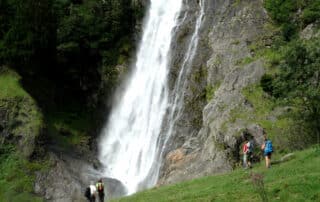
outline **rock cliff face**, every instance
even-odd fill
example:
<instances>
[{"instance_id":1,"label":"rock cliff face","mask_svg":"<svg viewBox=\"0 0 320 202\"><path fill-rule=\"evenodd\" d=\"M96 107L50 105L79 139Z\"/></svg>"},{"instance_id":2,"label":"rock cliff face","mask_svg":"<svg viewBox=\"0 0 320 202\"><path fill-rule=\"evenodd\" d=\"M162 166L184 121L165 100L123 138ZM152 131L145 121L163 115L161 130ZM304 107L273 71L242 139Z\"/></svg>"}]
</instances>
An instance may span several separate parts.
<instances>
[{"instance_id":1,"label":"rock cliff face","mask_svg":"<svg viewBox=\"0 0 320 202\"><path fill-rule=\"evenodd\" d=\"M177 124L177 128L166 155L159 184L166 184L185 180L211 174L224 172L232 170L239 158L240 144L246 136L252 136L258 145L262 142L262 128L254 123L250 123L243 121L230 122L231 113L240 108L252 111L252 107L242 94L242 90L248 85L258 82L264 73L264 61L246 61L246 58L252 57L254 53L250 51L250 45L256 41L264 32L264 26L268 19L267 14L263 7L263 0L254 1L248 0L235 1L231 0L206 0L205 5L205 18L202 26L199 47L192 68L185 98L185 104L183 114ZM177 35L177 51L174 55L179 56L179 46L182 51L190 33L190 24L194 23L194 10L199 9L195 1L187 2L186 10L191 16L189 21L185 21ZM179 63L179 57L176 57L174 63ZM186 33L182 33L184 29Z\"/></svg>"},{"instance_id":2,"label":"rock cliff face","mask_svg":"<svg viewBox=\"0 0 320 202\"><path fill-rule=\"evenodd\" d=\"M32 156L36 148L37 141L40 139L40 135L43 134L43 125L42 114L36 103L29 94L22 89L19 85L20 76L15 72L4 67L0 67L0 76L3 77L2 80L9 82L1 85L7 85L7 89L3 86L1 87L0 100L0 146L10 144L16 145L21 155L23 155L26 159Z\"/></svg>"}]
</instances>

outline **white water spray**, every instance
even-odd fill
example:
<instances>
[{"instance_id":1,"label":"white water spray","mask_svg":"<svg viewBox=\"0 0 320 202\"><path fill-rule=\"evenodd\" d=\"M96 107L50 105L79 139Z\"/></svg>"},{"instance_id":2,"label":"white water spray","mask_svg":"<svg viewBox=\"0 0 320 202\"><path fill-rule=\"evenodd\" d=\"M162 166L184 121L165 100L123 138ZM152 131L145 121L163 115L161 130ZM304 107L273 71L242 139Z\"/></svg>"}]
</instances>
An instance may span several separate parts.
<instances>
[{"instance_id":1,"label":"white water spray","mask_svg":"<svg viewBox=\"0 0 320 202\"><path fill-rule=\"evenodd\" d=\"M129 194L134 193L142 187L149 187L155 184L157 179L153 177L146 179L151 176L150 172L154 170L154 164L158 156L157 144L168 103L168 95L167 78L169 70L168 64L170 60L169 52L174 28L178 22L178 17L182 4L182 0L151 0L151 5L148 19L144 27L144 33L137 56L137 60L133 72L120 101L114 107L112 111L107 125L103 131L99 147L100 150L99 157L104 166L104 176L120 180L126 187Z\"/></svg>"}]
</instances>

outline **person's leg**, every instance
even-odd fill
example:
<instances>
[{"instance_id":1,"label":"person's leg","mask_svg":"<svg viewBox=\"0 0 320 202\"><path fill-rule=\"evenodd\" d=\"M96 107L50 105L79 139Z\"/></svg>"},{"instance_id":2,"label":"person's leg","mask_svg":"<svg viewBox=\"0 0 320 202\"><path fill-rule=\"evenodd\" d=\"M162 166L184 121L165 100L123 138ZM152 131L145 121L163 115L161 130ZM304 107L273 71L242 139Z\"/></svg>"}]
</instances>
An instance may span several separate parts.
<instances>
[{"instance_id":1,"label":"person's leg","mask_svg":"<svg viewBox=\"0 0 320 202\"><path fill-rule=\"evenodd\" d=\"M268 156L268 168L270 168L271 164L271 153L269 153Z\"/></svg>"},{"instance_id":2,"label":"person's leg","mask_svg":"<svg viewBox=\"0 0 320 202\"><path fill-rule=\"evenodd\" d=\"M103 193L101 193L100 198L100 202L104 202L105 194Z\"/></svg>"},{"instance_id":3,"label":"person's leg","mask_svg":"<svg viewBox=\"0 0 320 202\"><path fill-rule=\"evenodd\" d=\"M247 166L247 155L245 154L243 154L243 167L246 168Z\"/></svg>"},{"instance_id":4,"label":"person's leg","mask_svg":"<svg viewBox=\"0 0 320 202\"><path fill-rule=\"evenodd\" d=\"M248 155L247 164L250 169L251 167L252 155L251 151Z\"/></svg>"},{"instance_id":5,"label":"person's leg","mask_svg":"<svg viewBox=\"0 0 320 202\"><path fill-rule=\"evenodd\" d=\"M266 168L268 168L268 164L269 158L268 160L268 155L265 155L265 162Z\"/></svg>"}]
</instances>

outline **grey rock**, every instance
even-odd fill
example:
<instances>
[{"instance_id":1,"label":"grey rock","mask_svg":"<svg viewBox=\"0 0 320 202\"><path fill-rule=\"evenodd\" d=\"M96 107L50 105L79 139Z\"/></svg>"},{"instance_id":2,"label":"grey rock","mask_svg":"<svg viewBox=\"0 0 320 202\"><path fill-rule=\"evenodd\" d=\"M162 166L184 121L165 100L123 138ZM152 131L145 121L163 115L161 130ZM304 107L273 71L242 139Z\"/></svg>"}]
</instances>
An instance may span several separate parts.
<instances>
[{"instance_id":1,"label":"grey rock","mask_svg":"<svg viewBox=\"0 0 320 202\"><path fill-rule=\"evenodd\" d=\"M84 195L85 190L91 182L96 183L98 179L102 179L105 185L105 199L107 200L125 195L126 191L125 187L123 186L121 182L115 179L107 178L103 178L100 171L93 168L92 165L87 162L83 159L70 155L63 153L58 154L51 152L49 153L50 159L50 169L46 171L36 172L36 181L34 185L34 189L37 194L44 196L46 201L55 202L78 202L87 201Z\"/></svg>"},{"instance_id":2,"label":"grey rock","mask_svg":"<svg viewBox=\"0 0 320 202\"><path fill-rule=\"evenodd\" d=\"M264 62L260 60L253 61L246 64L239 62L247 58L254 58L249 46L256 41L264 31L264 25L269 17L264 9L262 0L254 1L247 0L238 2L232 1L212 0L214 1L205 1L206 13L201 34L201 42L190 75L195 75L200 66L205 72L199 82L189 79L188 86L195 91L186 92L186 96L183 114L177 122L177 128L165 157L159 184L169 184L211 174L227 172L233 169L239 158L240 145L244 139L244 130L253 138L257 145L263 143L262 128L254 123L249 123L244 120L238 119L233 122L229 121L233 112L239 109L250 111L252 107L241 93L244 88L259 81L264 73ZM192 32L190 23L194 23L194 10L197 6L191 3L186 8L187 15L191 15L188 21L181 25L181 29L190 34L177 34L177 41L182 43L176 44L178 50L175 54L175 62L180 57L179 50L185 50L185 40L189 39ZM218 86L212 99L207 102L196 95L200 92L205 92L206 86ZM198 107L189 107L190 101ZM176 73L172 72L173 78ZM191 98L196 98L195 102Z\"/></svg>"},{"instance_id":3,"label":"grey rock","mask_svg":"<svg viewBox=\"0 0 320 202\"><path fill-rule=\"evenodd\" d=\"M290 153L288 154L284 155L286 156L281 157L280 161L283 162L288 161L294 158L295 156L295 154L294 153Z\"/></svg>"},{"instance_id":4,"label":"grey rock","mask_svg":"<svg viewBox=\"0 0 320 202\"><path fill-rule=\"evenodd\" d=\"M34 152L37 143L37 139L43 134L43 130L42 115L34 100L31 97L27 96L26 97L6 98L0 99L0 143L3 144L8 143L16 145L18 150L22 156L28 159Z\"/></svg>"},{"instance_id":5,"label":"grey rock","mask_svg":"<svg viewBox=\"0 0 320 202\"><path fill-rule=\"evenodd\" d=\"M302 39L309 40L313 38L318 37L320 36L320 31L317 27L317 25L313 24L309 24L300 34L300 38Z\"/></svg>"}]
</instances>

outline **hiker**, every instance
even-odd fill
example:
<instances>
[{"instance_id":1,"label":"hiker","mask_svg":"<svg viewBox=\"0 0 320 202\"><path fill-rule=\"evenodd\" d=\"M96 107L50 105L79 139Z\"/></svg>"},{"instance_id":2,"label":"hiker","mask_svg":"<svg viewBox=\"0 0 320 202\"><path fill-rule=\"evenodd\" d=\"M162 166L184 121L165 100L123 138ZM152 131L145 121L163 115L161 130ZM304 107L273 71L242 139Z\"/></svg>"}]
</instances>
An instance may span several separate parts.
<instances>
[{"instance_id":1,"label":"hiker","mask_svg":"<svg viewBox=\"0 0 320 202\"><path fill-rule=\"evenodd\" d=\"M88 186L85 191L84 197L85 196L89 202L90 200L91 202L91 195L90 186Z\"/></svg>"},{"instance_id":2,"label":"hiker","mask_svg":"<svg viewBox=\"0 0 320 202\"><path fill-rule=\"evenodd\" d=\"M243 167L246 168L247 168L247 164L248 166L247 161L248 147L248 141L246 140L243 145L243 149L242 147L243 151Z\"/></svg>"},{"instance_id":3,"label":"hiker","mask_svg":"<svg viewBox=\"0 0 320 202\"><path fill-rule=\"evenodd\" d=\"M96 201L96 197L97 191L96 187L93 182L91 182L89 188L90 186L90 202L95 202Z\"/></svg>"},{"instance_id":4,"label":"hiker","mask_svg":"<svg viewBox=\"0 0 320 202\"><path fill-rule=\"evenodd\" d=\"M104 190L104 185L102 181L102 179L98 179L100 180L96 183L96 188L98 192L99 200L100 202L104 202L104 195L105 197Z\"/></svg>"},{"instance_id":5,"label":"hiker","mask_svg":"<svg viewBox=\"0 0 320 202\"><path fill-rule=\"evenodd\" d=\"M249 168L252 168L253 154L254 146L253 139L249 140L251 141L248 141L247 145L248 149L247 156L247 164Z\"/></svg>"},{"instance_id":6,"label":"hiker","mask_svg":"<svg viewBox=\"0 0 320 202\"><path fill-rule=\"evenodd\" d=\"M273 148L271 140L268 139L267 136L266 132L264 130L264 142L261 147L262 150L264 154L266 163L266 168L270 168L271 162L271 157L273 150Z\"/></svg>"}]
</instances>

